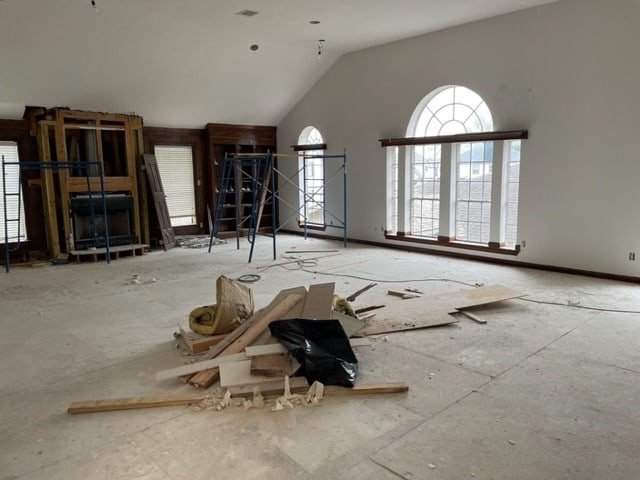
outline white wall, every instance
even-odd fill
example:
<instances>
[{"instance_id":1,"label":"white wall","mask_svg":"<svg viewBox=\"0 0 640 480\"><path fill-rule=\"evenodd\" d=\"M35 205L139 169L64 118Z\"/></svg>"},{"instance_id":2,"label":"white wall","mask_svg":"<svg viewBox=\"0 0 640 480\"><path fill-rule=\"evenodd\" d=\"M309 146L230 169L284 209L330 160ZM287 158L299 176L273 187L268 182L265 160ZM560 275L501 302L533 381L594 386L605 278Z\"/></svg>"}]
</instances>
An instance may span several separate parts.
<instances>
[{"instance_id":1,"label":"white wall","mask_svg":"<svg viewBox=\"0 0 640 480\"><path fill-rule=\"evenodd\" d=\"M481 94L493 112L495 130L528 129L530 137L523 142L518 240L526 240L526 246L514 260L623 275L640 276L640 118L640 36L636 27L640 18L640 0L564 0L554 3L348 54L342 57L289 113L278 127L279 152L289 152L305 125L318 126L331 152L348 150L348 221L350 238L384 242L385 208L385 153L377 139L403 136L413 109L425 95L438 86L450 84L464 85ZM340 211L341 187L328 192L329 208ZM638 252L637 262L628 261L629 251ZM339 231L328 229L326 234L341 235Z\"/></svg>"}]
</instances>

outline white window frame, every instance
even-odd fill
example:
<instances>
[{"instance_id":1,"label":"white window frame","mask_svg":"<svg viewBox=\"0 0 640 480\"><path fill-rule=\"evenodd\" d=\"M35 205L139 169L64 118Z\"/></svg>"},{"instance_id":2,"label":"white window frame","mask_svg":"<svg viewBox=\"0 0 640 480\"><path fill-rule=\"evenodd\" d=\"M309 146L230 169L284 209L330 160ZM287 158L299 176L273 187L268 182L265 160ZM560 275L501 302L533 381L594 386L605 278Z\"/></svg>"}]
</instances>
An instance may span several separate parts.
<instances>
[{"instance_id":1,"label":"white window frame","mask_svg":"<svg viewBox=\"0 0 640 480\"><path fill-rule=\"evenodd\" d=\"M326 227L325 202L325 170L324 159L320 158L312 158L315 156L324 155L324 150L313 150L300 152L298 161L299 169L299 223L314 227ZM298 145L315 145L324 143L323 137L319 130L313 126L308 126L303 129L299 137Z\"/></svg>"},{"instance_id":2,"label":"white window frame","mask_svg":"<svg viewBox=\"0 0 640 480\"><path fill-rule=\"evenodd\" d=\"M519 180L519 167L517 173L513 169L520 164L514 161L511 145L521 140L494 140L488 141L392 147L387 150L397 149L398 161L394 161L394 153L387 152L387 198L390 205L387 215L387 231L392 235L421 238L428 240L454 242L510 249L517 249L517 220ZM448 85L438 88L425 97L414 110L406 131L406 137L427 137L470 133L489 132L493 130L493 122L489 108L479 95L465 87ZM491 158L482 157L481 175L490 176L490 182L484 179L485 194L477 205L484 206L485 211L478 226L482 235L470 235L458 213L462 207L469 206L468 200L462 197L462 165L461 154L463 148L478 148L476 144L484 144L484 148L494 147ZM435 108L431 108L431 102L448 89L466 89L465 98L477 98L479 102L466 108L467 118L473 120L472 125L465 125L464 121L447 122L446 118L435 116L451 106L442 102ZM439 194L438 198L429 196L435 189L430 189L428 194L416 195L416 188L420 186L414 175L417 166L424 169L424 150L431 147L436 157L438 146L440 175L438 180ZM416 204L421 201L440 201L436 212L426 212L421 208L421 217L415 216ZM472 164L470 155L468 171L471 175ZM434 225L425 225L425 221Z\"/></svg>"},{"instance_id":3,"label":"white window frame","mask_svg":"<svg viewBox=\"0 0 640 480\"><path fill-rule=\"evenodd\" d=\"M22 193L22 188L20 184L20 167L15 164L11 165L5 165L5 172L4 181L0 177L0 242L5 243L16 243L28 240L25 219L24 201ZM11 163L19 162L19 153L17 143L12 141L0 141L0 162L3 155L6 162ZM20 218L19 222L11 221L7 222L7 230L5 233L5 227L4 204L5 198L3 185L6 185L7 193L15 194L20 192L20 196L12 195L6 197L7 203L7 217L9 220Z\"/></svg>"},{"instance_id":4,"label":"white window frame","mask_svg":"<svg viewBox=\"0 0 640 480\"><path fill-rule=\"evenodd\" d=\"M165 195L171 223L173 227L197 225L193 160L193 147L189 145L154 145L154 151Z\"/></svg>"}]
</instances>

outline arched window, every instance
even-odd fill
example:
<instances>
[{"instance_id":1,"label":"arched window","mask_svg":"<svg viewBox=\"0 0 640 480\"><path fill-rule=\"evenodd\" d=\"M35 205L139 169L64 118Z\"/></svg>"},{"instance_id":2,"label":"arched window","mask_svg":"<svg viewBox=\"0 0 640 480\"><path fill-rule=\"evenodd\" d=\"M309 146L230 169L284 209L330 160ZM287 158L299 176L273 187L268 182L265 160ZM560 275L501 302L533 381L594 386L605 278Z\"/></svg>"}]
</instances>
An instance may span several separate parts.
<instances>
[{"instance_id":1,"label":"arched window","mask_svg":"<svg viewBox=\"0 0 640 480\"><path fill-rule=\"evenodd\" d=\"M441 143L431 141L424 144L407 147L405 160L408 188L403 197L395 200L395 205L408 205L408 211L403 214L404 225L391 225L392 230L401 231L406 235L449 241L453 240L482 244L516 245L516 233L520 141L466 141L457 142L448 140ZM406 137L436 137L493 131L493 118L488 105L477 93L463 86L451 85L438 88L425 96L413 112L406 131ZM392 179L396 171L391 170L392 185L400 180ZM397 192L397 188L390 193L390 199ZM496 188L500 190L499 195L494 192Z\"/></svg>"},{"instance_id":2,"label":"arched window","mask_svg":"<svg viewBox=\"0 0 640 480\"><path fill-rule=\"evenodd\" d=\"M300 213L299 220L313 226L325 227L324 170L324 160L316 156L323 155L324 151L318 150L305 150L301 152L299 160L300 204ZM299 137L298 145L320 145L324 143L323 137L317 128L311 126L304 128Z\"/></svg>"}]
</instances>

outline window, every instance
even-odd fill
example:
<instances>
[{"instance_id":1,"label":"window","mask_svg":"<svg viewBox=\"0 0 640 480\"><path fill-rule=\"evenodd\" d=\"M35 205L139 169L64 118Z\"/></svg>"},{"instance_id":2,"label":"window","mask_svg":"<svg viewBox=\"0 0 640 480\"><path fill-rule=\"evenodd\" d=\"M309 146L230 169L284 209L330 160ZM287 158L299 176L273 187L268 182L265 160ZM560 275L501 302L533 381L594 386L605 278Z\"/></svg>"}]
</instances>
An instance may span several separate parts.
<instances>
[{"instance_id":1,"label":"window","mask_svg":"<svg viewBox=\"0 0 640 480\"><path fill-rule=\"evenodd\" d=\"M514 249L517 242L517 220L521 140L498 140L482 138L470 141L468 136L456 142L456 135L494 133L491 110L478 94L463 86L444 86L433 91L422 100L411 117L406 134L414 142L398 142L386 145L406 145L402 154L395 154L398 158L394 161L392 153L387 152L388 176L388 198L392 205L387 220L389 231L411 237L505 247ZM441 143L435 137L447 136Z\"/></svg>"},{"instance_id":2,"label":"window","mask_svg":"<svg viewBox=\"0 0 640 480\"><path fill-rule=\"evenodd\" d=\"M165 146L155 145L154 150L165 195L171 223L173 227L192 225L196 223L195 194L192 150L192 146Z\"/></svg>"},{"instance_id":3,"label":"window","mask_svg":"<svg viewBox=\"0 0 640 480\"><path fill-rule=\"evenodd\" d=\"M325 227L325 210L324 187L325 176L324 171L324 158L314 158L314 156L324 155L322 150L311 150L305 151L300 155L299 162L300 176L299 180L302 187L300 194L300 203L301 207L299 220L308 224ZM304 129L299 138L299 145L318 145L324 143L323 138L319 131L314 127L311 126Z\"/></svg>"},{"instance_id":4,"label":"window","mask_svg":"<svg viewBox=\"0 0 640 480\"><path fill-rule=\"evenodd\" d=\"M5 165L5 171L4 184L1 177L0 179L0 240L4 243L15 243L19 241L27 240L26 231L24 206L21 195L22 191L20 184L20 169L18 165ZM3 156L5 162L10 163L19 162L17 143L13 142L0 142L0 162ZM5 233L5 201L6 199L7 221L7 229ZM6 196L2 186L6 185ZM19 217L20 221L12 221L18 219Z\"/></svg>"}]
</instances>

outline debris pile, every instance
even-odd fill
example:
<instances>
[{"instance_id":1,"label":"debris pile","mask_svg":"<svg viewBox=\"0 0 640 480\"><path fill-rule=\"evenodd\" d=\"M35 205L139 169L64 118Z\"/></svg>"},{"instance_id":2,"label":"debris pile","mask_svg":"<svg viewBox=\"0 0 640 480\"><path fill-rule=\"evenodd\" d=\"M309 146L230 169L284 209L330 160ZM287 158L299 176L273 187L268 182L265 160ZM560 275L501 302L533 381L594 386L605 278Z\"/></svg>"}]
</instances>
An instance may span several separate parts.
<instances>
[{"instance_id":1,"label":"debris pile","mask_svg":"<svg viewBox=\"0 0 640 480\"><path fill-rule=\"evenodd\" d=\"M158 372L156 378L160 381L176 378L200 390L166 395L71 403L68 413L76 413L193 404L197 410L222 410L234 405L245 409L269 407L275 411L300 405L315 406L327 395L348 395L407 392L409 386L402 383L363 385L356 382L357 360L352 348L371 344L365 336L453 323L459 321L451 313L463 313L478 322L484 320L469 312L469 308L524 296L520 293L499 285L476 288L443 295L427 295L416 289L401 290L401 299L393 300L393 308L376 305L354 309L349 303L377 284L370 284L346 297L335 295L335 283L312 284L308 289L302 286L281 290L265 308L254 311L252 292L248 287L221 275L216 282L217 303L209 313L208 320L197 322L199 330L204 324L212 335L203 336L182 330L175 334L177 342L190 352L202 354L199 361ZM339 350L323 345L323 335L339 337L343 345ZM217 396L203 392L217 380L222 388ZM314 333L300 330L300 325L310 326ZM334 333L318 333L321 325ZM317 357L316 371L313 364ZM275 400L264 399L276 396Z\"/></svg>"}]
</instances>

